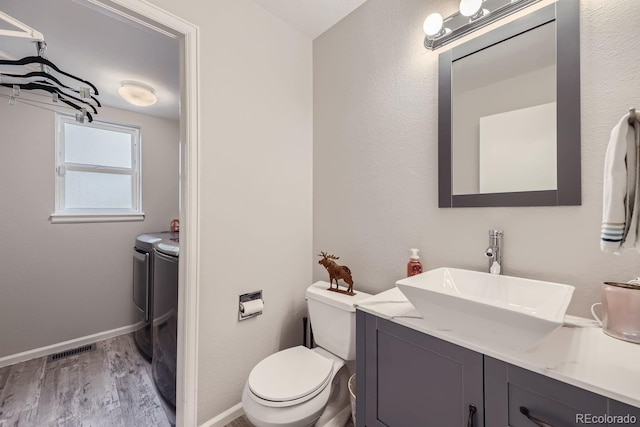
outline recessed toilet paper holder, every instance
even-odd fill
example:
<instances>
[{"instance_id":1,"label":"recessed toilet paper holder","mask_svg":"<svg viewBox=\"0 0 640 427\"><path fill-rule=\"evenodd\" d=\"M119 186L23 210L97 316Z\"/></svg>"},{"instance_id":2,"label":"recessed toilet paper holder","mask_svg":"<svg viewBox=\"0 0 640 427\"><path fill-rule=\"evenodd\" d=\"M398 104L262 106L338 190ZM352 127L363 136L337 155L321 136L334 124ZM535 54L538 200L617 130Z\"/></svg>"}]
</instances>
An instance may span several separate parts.
<instances>
[{"instance_id":1,"label":"recessed toilet paper holder","mask_svg":"<svg viewBox=\"0 0 640 427\"><path fill-rule=\"evenodd\" d=\"M255 317L262 314L262 306L263 302L262 295L262 290L252 292L240 295L239 298L238 320L244 320ZM259 308L259 311L256 311L257 307Z\"/></svg>"}]
</instances>

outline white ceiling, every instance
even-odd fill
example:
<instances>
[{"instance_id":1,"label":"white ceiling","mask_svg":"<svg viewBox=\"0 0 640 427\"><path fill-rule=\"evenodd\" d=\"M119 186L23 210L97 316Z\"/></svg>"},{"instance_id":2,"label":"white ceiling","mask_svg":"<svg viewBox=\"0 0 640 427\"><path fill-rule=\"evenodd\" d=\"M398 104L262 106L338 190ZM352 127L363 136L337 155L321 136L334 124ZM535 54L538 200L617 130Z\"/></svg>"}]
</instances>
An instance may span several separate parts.
<instances>
[{"instance_id":1,"label":"white ceiling","mask_svg":"<svg viewBox=\"0 0 640 427\"><path fill-rule=\"evenodd\" d=\"M43 34L47 44L45 57L65 71L89 81L98 87L100 94L98 98L102 104L146 114L175 119L179 118L179 44L178 40L122 18L105 14L102 9L74 0L0 0L0 10ZM257 4L313 40L367 0L252 0ZM150 107L138 107L127 103L118 96L117 91L122 80L139 81L153 87L158 98L157 104ZM14 59L36 55L36 49L32 42L0 36L0 57L8 55ZM30 71L22 67L2 65L0 71L20 73ZM0 29L16 29L6 24L0 20ZM56 74L65 83L70 82ZM71 80L75 88L78 83Z\"/></svg>"},{"instance_id":2,"label":"white ceiling","mask_svg":"<svg viewBox=\"0 0 640 427\"><path fill-rule=\"evenodd\" d=\"M367 0L252 0L256 3L312 39L314 39L323 33L342 19L365 2Z\"/></svg>"},{"instance_id":3,"label":"white ceiling","mask_svg":"<svg viewBox=\"0 0 640 427\"><path fill-rule=\"evenodd\" d=\"M72 0L0 0L0 10L43 34L47 45L45 56L62 70L91 82L98 88L100 94L97 98L105 105L177 120L179 105L179 44L178 40L121 18L117 19ZM153 107L138 107L127 103L118 96L117 91L122 80L132 80L146 83L155 89L158 101ZM18 59L22 57L36 55L36 49L32 42L0 36L0 50ZM29 71L21 67L2 65L0 71L21 73ZM11 29L7 24L0 20L0 28ZM65 83L70 82L61 78ZM73 86L78 87L77 81Z\"/></svg>"}]
</instances>

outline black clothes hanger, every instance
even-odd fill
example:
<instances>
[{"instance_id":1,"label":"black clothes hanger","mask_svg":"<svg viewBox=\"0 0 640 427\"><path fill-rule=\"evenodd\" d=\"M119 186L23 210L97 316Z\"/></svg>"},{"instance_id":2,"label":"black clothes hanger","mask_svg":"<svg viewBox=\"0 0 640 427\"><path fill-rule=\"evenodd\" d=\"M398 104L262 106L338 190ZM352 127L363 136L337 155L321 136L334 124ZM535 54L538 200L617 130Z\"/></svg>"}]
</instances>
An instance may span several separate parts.
<instances>
[{"instance_id":1,"label":"black clothes hanger","mask_svg":"<svg viewBox=\"0 0 640 427\"><path fill-rule=\"evenodd\" d=\"M59 101L60 101L77 110L82 112L84 110L90 122L94 121L91 113L87 112L85 108L78 105L66 99L67 96L75 100L89 105L94 112L94 114L97 114L97 110L92 105L85 102L62 92L58 89L50 86L33 83L18 85L11 84L5 83L0 83L0 87L1 86L12 88L17 85L21 90L43 90L53 94L57 92Z\"/></svg>"},{"instance_id":2,"label":"black clothes hanger","mask_svg":"<svg viewBox=\"0 0 640 427\"><path fill-rule=\"evenodd\" d=\"M38 83L34 83L16 84L7 83L5 84L1 84L2 86L9 87L17 86L21 89L26 90L42 90L51 93L57 93L60 97L69 98L86 105L91 108L94 114L98 114L97 109L91 104L81 99L68 94L56 87L42 84Z\"/></svg>"},{"instance_id":3,"label":"black clothes hanger","mask_svg":"<svg viewBox=\"0 0 640 427\"><path fill-rule=\"evenodd\" d=\"M10 87L17 86L21 89L26 90L42 90L51 93L51 94L56 93L61 97L73 99L74 101L79 102L86 105L91 108L94 114L98 114L97 109L91 104L81 99L68 94L56 87L48 85L37 83L30 83L18 84L6 83L1 86Z\"/></svg>"},{"instance_id":4,"label":"black clothes hanger","mask_svg":"<svg viewBox=\"0 0 640 427\"><path fill-rule=\"evenodd\" d=\"M61 74L88 85L93 89L95 95L99 95L98 89L91 83L78 77L68 73L61 70L54 64L50 61L42 57L38 56L29 56L16 60L0 60L0 65L23 65L36 63L48 66L56 71Z\"/></svg>"},{"instance_id":5,"label":"black clothes hanger","mask_svg":"<svg viewBox=\"0 0 640 427\"><path fill-rule=\"evenodd\" d=\"M88 100L88 98L83 97L79 98L66 92L63 90L47 81L41 80L38 81L34 81L30 83L42 85L56 90L56 92L60 94L73 99L89 106L93 109L95 114L98 114L95 107L101 107L100 102L94 97L90 95L90 98L96 102L96 105L91 104ZM82 92L72 89L66 89L79 94Z\"/></svg>"},{"instance_id":6,"label":"black clothes hanger","mask_svg":"<svg viewBox=\"0 0 640 427\"><path fill-rule=\"evenodd\" d=\"M52 81L62 87L66 89L74 92L79 94L79 91L68 86L64 84L59 80L50 74L45 72L30 72L26 74L21 74L1 73L2 75L10 77L18 78L22 78L41 77ZM96 102L96 107L102 107L102 106L98 99L91 95L90 94L90 98ZM34 83L39 83L48 84L48 82L42 81L34 81Z\"/></svg>"}]
</instances>

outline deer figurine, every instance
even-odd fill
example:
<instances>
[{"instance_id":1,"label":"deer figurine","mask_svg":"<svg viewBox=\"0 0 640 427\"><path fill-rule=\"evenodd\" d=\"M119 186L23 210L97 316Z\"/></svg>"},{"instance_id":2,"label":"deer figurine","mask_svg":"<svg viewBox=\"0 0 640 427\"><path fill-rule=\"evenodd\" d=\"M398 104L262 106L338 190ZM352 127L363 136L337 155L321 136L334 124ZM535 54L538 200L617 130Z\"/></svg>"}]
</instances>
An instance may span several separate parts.
<instances>
[{"instance_id":1,"label":"deer figurine","mask_svg":"<svg viewBox=\"0 0 640 427\"><path fill-rule=\"evenodd\" d=\"M354 295L353 290L353 281L350 269L346 266L339 265L333 261L340 258L323 252L317 255L323 257L318 263L324 266L328 271L330 278L330 290L334 290L332 287L334 280L336 284L336 291L346 293L350 295ZM341 291L338 286L338 280L340 279L344 280L349 285L347 291Z\"/></svg>"}]
</instances>

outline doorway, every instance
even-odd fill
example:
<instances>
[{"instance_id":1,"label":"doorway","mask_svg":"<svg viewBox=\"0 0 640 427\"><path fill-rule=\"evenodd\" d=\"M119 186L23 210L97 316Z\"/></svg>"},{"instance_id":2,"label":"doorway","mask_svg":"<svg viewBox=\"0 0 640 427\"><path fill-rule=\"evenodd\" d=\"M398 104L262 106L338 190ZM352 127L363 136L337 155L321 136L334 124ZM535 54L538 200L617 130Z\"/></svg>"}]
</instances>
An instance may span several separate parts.
<instances>
[{"instance_id":1,"label":"doorway","mask_svg":"<svg viewBox=\"0 0 640 427\"><path fill-rule=\"evenodd\" d=\"M197 306L196 302L198 254L197 241L199 222L197 208L198 135L197 72L197 28L149 4L136 0L74 0L78 3L91 8L121 21L131 22L144 27L149 31L156 31L180 41L180 82L181 92L179 120L180 150L180 218L182 226L179 284L178 354L177 393L177 424L187 426L196 425L196 372ZM66 226L56 226L58 234ZM19 335L21 331L17 327L14 335ZM24 329L25 334L29 333L29 329ZM37 295L42 299L44 295Z\"/></svg>"},{"instance_id":2,"label":"doorway","mask_svg":"<svg viewBox=\"0 0 640 427\"><path fill-rule=\"evenodd\" d=\"M197 425L197 356L198 306L197 302L199 254L198 249L198 241L200 222L198 208L199 132L198 83L198 28L191 24L151 4L137 0L81 0L81 2L101 7L105 12L115 14L123 18L149 25L157 31L165 31L180 39L180 134L181 138L180 147L180 212L181 234L180 242L181 252L179 264L179 296L177 377L176 394L176 425L185 427Z\"/></svg>"}]
</instances>

